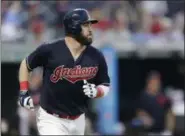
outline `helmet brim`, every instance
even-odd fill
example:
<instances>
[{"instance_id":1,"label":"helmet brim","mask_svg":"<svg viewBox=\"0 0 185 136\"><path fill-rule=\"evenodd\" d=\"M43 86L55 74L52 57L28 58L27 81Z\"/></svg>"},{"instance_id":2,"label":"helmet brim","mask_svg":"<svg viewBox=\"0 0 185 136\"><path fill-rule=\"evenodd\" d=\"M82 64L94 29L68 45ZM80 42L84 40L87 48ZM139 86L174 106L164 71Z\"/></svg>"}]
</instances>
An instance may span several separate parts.
<instances>
[{"instance_id":1,"label":"helmet brim","mask_svg":"<svg viewBox=\"0 0 185 136\"><path fill-rule=\"evenodd\" d=\"M92 19L93 20L89 20L82 23L84 24L85 23L89 23L94 24L98 23L98 20Z\"/></svg>"}]
</instances>

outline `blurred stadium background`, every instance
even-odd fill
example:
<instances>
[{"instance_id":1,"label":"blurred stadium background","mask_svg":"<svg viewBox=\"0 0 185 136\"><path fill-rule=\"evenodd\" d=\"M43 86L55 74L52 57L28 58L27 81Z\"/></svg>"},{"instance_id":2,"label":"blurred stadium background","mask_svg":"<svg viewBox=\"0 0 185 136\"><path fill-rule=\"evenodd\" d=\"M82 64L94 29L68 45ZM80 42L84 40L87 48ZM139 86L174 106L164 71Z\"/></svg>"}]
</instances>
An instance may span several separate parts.
<instances>
[{"instance_id":1,"label":"blurred stadium background","mask_svg":"<svg viewBox=\"0 0 185 136\"><path fill-rule=\"evenodd\" d=\"M179 0L175 1L137 1L133 0L129 1L70 1L72 0L65 1L61 0L55 1L18 1L2 0L1 3L1 53L1 66L2 70L1 75L2 94L1 101L2 105L1 124L1 130L2 134L15 135L22 134L20 135L36 134L35 125L35 113L21 108L17 106L17 99L19 88L18 78L17 78L20 61L43 42L52 40L64 36L62 21L65 12L74 8L85 8L89 11L93 18L100 20L99 24L93 26L94 34L94 41L93 45L101 50L104 54L108 64L109 70L109 74L111 78L111 92L106 98L90 103L90 109L87 115L87 125L86 134L123 134L130 130L132 131L136 130L130 126L140 123L132 123L136 116L137 100L144 89L147 83L149 73L152 71L161 77L161 90L169 99L171 103L169 107L173 112L175 116L175 129L172 135L184 135L184 81L185 68L184 61L184 1ZM33 90L33 97L36 105L39 99L39 92L36 91L42 80L40 76L43 70L39 68L35 70L30 78L31 90Z\"/></svg>"}]
</instances>

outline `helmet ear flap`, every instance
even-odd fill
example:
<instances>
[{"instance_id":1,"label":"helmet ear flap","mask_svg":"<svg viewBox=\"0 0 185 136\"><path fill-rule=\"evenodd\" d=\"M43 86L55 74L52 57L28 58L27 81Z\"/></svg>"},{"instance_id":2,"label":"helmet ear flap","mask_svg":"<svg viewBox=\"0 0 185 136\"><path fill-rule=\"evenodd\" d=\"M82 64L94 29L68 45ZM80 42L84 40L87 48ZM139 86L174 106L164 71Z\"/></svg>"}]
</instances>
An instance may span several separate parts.
<instances>
[{"instance_id":1,"label":"helmet ear flap","mask_svg":"<svg viewBox=\"0 0 185 136\"><path fill-rule=\"evenodd\" d=\"M82 30L81 27L81 23L79 23L75 21L75 23L74 21L70 28L71 32L73 35L77 35L80 34L81 30Z\"/></svg>"}]
</instances>

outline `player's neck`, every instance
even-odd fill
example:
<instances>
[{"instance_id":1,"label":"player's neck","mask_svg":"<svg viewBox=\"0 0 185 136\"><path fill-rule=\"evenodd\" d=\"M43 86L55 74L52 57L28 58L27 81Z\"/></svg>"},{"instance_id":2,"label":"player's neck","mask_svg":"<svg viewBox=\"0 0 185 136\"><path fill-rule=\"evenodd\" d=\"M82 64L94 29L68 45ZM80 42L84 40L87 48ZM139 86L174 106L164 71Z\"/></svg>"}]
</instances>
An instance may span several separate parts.
<instances>
[{"instance_id":1,"label":"player's neck","mask_svg":"<svg viewBox=\"0 0 185 136\"><path fill-rule=\"evenodd\" d=\"M66 36L65 39L66 44L73 55L76 55L74 56L81 54L82 51L83 53L83 51L86 47L87 46L83 46L77 41L71 37Z\"/></svg>"}]
</instances>

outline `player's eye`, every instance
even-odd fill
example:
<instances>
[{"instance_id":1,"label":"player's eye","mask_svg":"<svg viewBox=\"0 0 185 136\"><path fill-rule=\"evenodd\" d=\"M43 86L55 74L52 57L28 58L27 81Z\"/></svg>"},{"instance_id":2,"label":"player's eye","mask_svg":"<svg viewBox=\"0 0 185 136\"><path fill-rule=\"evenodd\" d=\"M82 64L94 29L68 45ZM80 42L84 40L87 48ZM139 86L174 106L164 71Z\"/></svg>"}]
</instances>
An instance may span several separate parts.
<instances>
[{"instance_id":1,"label":"player's eye","mask_svg":"<svg viewBox=\"0 0 185 136\"><path fill-rule=\"evenodd\" d=\"M85 27L90 27L91 25L91 23L86 23L82 25Z\"/></svg>"}]
</instances>

